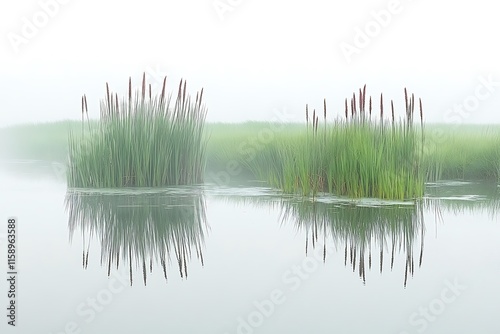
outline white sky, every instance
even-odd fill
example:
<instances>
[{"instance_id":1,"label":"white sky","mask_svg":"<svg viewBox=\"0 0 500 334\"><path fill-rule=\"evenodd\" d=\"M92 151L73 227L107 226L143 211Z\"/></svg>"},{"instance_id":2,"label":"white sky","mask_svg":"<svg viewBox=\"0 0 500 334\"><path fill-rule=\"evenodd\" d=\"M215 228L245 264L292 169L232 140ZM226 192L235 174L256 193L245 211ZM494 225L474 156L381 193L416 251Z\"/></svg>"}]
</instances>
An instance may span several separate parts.
<instances>
[{"instance_id":1,"label":"white sky","mask_svg":"<svg viewBox=\"0 0 500 334\"><path fill-rule=\"evenodd\" d=\"M109 82L112 90L125 94L128 77L132 76L137 87L143 71L148 72L148 78L157 88L162 77L167 74L170 91L175 89L181 77L187 79L188 89L192 94L204 86L209 121L273 120L278 112L287 115L289 121L303 121L305 103L321 110L323 97L327 98L329 115L341 115L345 99L366 82L368 93L378 97L383 91L388 111L390 97L395 100L396 111L403 115L403 90L405 86L423 100L425 117L430 122L479 123L500 122L500 50L497 37L500 27L496 2L489 0L461 1L399 0L320 1L250 0L168 0L164 1L44 0L9 1L1 0L0 9L1 40L0 45L0 126L24 122L49 121L80 117L80 96L87 93L91 115L97 118L99 101L105 94L105 81ZM340 46L349 45L358 52L346 57ZM390 17L382 15L378 24L373 13L381 13L391 11ZM367 40L360 37L359 32L371 29ZM486 87L479 77L494 82ZM32 24L39 25L35 32L28 26ZM453 107L465 104L462 111Z\"/></svg>"}]
</instances>

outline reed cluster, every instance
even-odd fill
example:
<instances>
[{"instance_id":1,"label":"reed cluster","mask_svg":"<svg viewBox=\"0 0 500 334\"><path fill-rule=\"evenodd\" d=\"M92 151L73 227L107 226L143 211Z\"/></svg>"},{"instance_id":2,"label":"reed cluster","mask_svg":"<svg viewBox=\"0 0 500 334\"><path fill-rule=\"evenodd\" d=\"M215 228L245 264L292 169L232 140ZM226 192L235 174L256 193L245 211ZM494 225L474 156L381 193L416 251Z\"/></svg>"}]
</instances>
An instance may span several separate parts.
<instances>
[{"instance_id":1,"label":"reed cluster","mask_svg":"<svg viewBox=\"0 0 500 334\"><path fill-rule=\"evenodd\" d=\"M69 150L68 187L129 187L133 186L150 187L202 183L205 164L205 147L204 128L206 109L202 103L203 89L197 95L194 102L187 93L185 81L181 80L173 108L171 104L171 95L166 95L166 77L164 78L161 94L152 95L150 83L147 90L145 74L142 79L142 88L133 93L131 79L129 79L128 94L126 98L119 99L118 94L110 92L108 84L106 82L106 95L100 104L100 122L92 128L89 121L86 95L82 96L82 135L77 137L71 132L69 138ZM83 126L87 116L88 127Z\"/></svg>"},{"instance_id":2,"label":"reed cluster","mask_svg":"<svg viewBox=\"0 0 500 334\"><path fill-rule=\"evenodd\" d=\"M422 196L424 187L424 174L421 169L423 130L423 114L421 100L419 103L421 132L413 125L413 118L415 107L415 99L413 93L410 97L405 88L405 118L396 119L393 101L391 101L390 121L384 118L384 103L382 93L380 97L380 117L375 117L373 110L373 97L367 98L365 85L360 91L357 97L355 93L349 101L345 100L344 116L336 119L332 122L327 122L326 100L323 101L323 126L319 126L320 116L314 108L311 114L306 104L306 130L299 134L291 135L283 134L260 150L248 164L249 168L259 177L289 193L299 192L305 195L314 195L319 192L326 192L353 197L375 197L387 199L408 199Z\"/></svg>"}]
</instances>

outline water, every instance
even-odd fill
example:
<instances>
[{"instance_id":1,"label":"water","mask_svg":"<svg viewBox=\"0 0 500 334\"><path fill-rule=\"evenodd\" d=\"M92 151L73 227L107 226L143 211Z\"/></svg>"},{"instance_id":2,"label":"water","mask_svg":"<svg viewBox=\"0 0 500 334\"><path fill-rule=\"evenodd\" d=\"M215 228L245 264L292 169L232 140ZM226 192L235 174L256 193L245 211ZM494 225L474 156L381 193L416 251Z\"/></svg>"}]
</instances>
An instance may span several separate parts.
<instances>
[{"instance_id":1,"label":"water","mask_svg":"<svg viewBox=\"0 0 500 334\"><path fill-rule=\"evenodd\" d=\"M500 189L497 185L469 182L441 182L428 185L424 200L417 202L390 202L368 199L354 201L323 195L314 202L293 196L282 197L278 192L257 183L227 187L212 185L158 189L129 189L100 191L68 190L60 176L39 164L31 168L16 162L15 167L0 173L1 217L16 216L19 221L18 333L304 333L500 333L500 325L497 321L500 267L500 229L499 218ZM5 249L5 229L1 231L1 249ZM5 280L0 288L7 292Z\"/></svg>"}]
</instances>

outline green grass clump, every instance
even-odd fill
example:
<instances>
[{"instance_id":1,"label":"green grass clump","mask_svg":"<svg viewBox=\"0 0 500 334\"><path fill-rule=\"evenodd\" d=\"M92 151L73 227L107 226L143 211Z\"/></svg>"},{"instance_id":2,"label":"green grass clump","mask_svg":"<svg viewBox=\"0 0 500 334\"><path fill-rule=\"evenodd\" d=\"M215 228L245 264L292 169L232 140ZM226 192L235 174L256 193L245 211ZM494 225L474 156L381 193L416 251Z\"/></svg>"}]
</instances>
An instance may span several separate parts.
<instances>
[{"instance_id":1,"label":"green grass clump","mask_svg":"<svg viewBox=\"0 0 500 334\"><path fill-rule=\"evenodd\" d=\"M405 89L406 103L406 119L395 120L392 103L392 122L384 121L382 95L380 121L372 119L371 97L368 111L365 107L365 88L360 93L358 111L355 96L351 99L351 117L349 117L346 99L345 119L336 119L332 124L326 124L326 100L324 104L324 125L319 127L318 116L314 110L311 123L306 105L306 128L298 134L281 134L257 153L255 157L247 164L256 175L288 193L300 192L304 195L314 195L319 192L328 192L351 197L375 197L387 199L408 199L422 196L424 187L424 176L420 167L423 127L422 109L420 103L421 132L413 127L414 97L408 99Z\"/></svg>"},{"instance_id":2,"label":"green grass clump","mask_svg":"<svg viewBox=\"0 0 500 334\"><path fill-rule=\"evenodd\" d=\"M67 175L69 187L150 187L202 183L205 164L205 153L204 126L206 110L202 103L203 90L197 94L194 103L186 93L186 83L181 80L174 106L170 107L170 98L165 95L165 79L161 95L151 96L151 86L149 86L149 96L146 98L146 84L144 75L142 85L142 93L133 95L130 80L128 99L119 100L117 94L110 93L108 86L106 97L101 103L100 121L95 128L85 127L82 120L82 131L84 135L77 138L71 131L69 141L69 167ZM87 110L85 95L82 99L82 118Z\"/></svg>"}]
</instances>

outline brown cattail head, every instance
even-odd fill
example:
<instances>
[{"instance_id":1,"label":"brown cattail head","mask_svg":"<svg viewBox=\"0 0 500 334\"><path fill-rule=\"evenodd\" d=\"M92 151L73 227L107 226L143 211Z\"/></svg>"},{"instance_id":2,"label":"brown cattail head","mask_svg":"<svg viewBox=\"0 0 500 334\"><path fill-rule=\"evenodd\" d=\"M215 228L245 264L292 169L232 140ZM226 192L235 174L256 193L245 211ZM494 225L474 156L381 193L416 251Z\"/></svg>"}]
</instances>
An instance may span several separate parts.
<instances>
[{"instance_id":1,"label":"brown cattail head","mask_svg":"<svg viewBox=\"0 0 500 334\"><path fill-rule=\"evenodd\" d=\"M324 116L324 120L326 121L326 97L324 100L324 114L323 112Z\"/></svg>"},{"instance_id":2,"label":"brown cattail head","mask_svg":"<svg viewBox=\"0 0 500 334\"><path fill-rule=\"evenodd\" d=\"M204 89L202 88L200 92L200 96L198 108L202 107L201 106L201 103Z\"/></svg>"},{"instance_id":3,"label":"brown cattail head","mask_svg":"<svg viewBox=\"0 0 500 334\"><path fill-rule=\"evenodd\" d=\"M106 83L106 97L107 103L108 111L109 113L111 108L110 103L110 95L109 86L107 82Z\"/></svg>"},{"instance_id":4,"label":"brown cattail head","mask_svg":"<svg viewBox=\"0 0 500 334\"><path fill-rule=\"evenodd\" d=\"M394 114L394 109L393 100L391 100L391 110L392 118L392 122L393 124L395 119Z\"/></svg>"},{"instance_id":5,"label":"brown cattail head","mask_svg":"<svg viewBox=\"0 0 500 334\"><path fill-rule=\"evenodd\" d=\"M312 119L313 123L313 129L315 127L315 123L316 117L315 109L313 109L313 115Z\"/></svg>"},{"instance_id":6,"label":"brown cattail head","mask_svg":"<svg viewBox=\"0 0 500 334\"><path fill-rule=\"evenodd\" d=\"M419 99L420 115L421 122L423 125L423 114L422 101L420 97Z\"/></svg>"},{"instance_id":7,"label":"brown cattail head","mask_svg":"<svg viewBox=\"0 0 500 334\"><path fill-rule=\"evenodd\" d=\"M146 83L145 72L143 73L142 86L142 99L144 102L146 90Z\"/></svg>"},{"instance_id":8,"label":"brown cattail head","mask_svg":"<svg viewBox=\"0 0 500 334\"><path fill-rule=\"evenodd\" d=\"M161 95L161 101L163 101L165 96L166 82L167 77L165 75L163 82L162 90ZM200 96L200 101L201 99L201 94Z\"/></svg>"},{"instance_id":9,"label":"brown cattail head","mask_svg":"<svg viewBox=\"0 0 500 334\"><path fill-rule=\"evenodd\" d=\"M81 101L82 117L82 123L84 119L84 111L85 113L84 105L85 101L84 103L84 96L86 95L83 95Z\"/></svg>"},{"instance_id":10,"label":"brown cattail head","mask_svg":"<svg viewBox=\"0 0 500 334\"><path fill-rule=\"evenodd\" d=\"M88 118L88 108L86 95L84 94L84 101L85 111Z\"/></svg>"},{"instance_id":11,"label":"brown cattail head","mask_svg":"<svg viewBox=\"0 0 500 334\"><path fill-rule=\"evenodd\" d=\"M382 120L383 116L383 95L381 92L380 99L380 117Z\"/></svg>"},{"instance_id":12,"label":"brown cattail head","mask_svg":"<svg viewBox=\"0 0 500 334\"><path fill-rule=\"evenodd\" d=\"M149 98L151 101L152 95L151 91L152 87L151 89L151 84L149 84Z\"/></svg>"},{"instance_id":13,"label":"brown cattail head","mask_svg":"<svg viewBox=\"0 0 500 334\"><path fill-rule=\"evenodd\" d=\"M306 104L305 115L306 113L306 125L308 125L308 121L309 117L308 112L308 104Z\"/></svg>"},{"instance_id":14,"label":"brown cattail head","mask_svg":"<svg viewBox=\"0 0 500 334\"><path fill-rule=\"evenodd\" d=\"M372 108L372 99L370 95L369 102L369 114L371 118Z\"/></svg>"},{"instance_id":15,"label":"brown cattail head","mask_svg":"<svg viewBox=\"0 0 500 334\"><path fill-rule=\"evenodd\" d=\"M345 100L345 117L347 121L348 118L348 106L347 97Z\"/></svg>"},{"instance_id":16,"label":"brown cattail head","mask_svg":"<svg viewBox=\"0 0 500 334\"><path fill-rule=\"evenodd\" d=\"M119 114L119 101L117 93L115 93L115 105L117 114Z\"/></svg>"},{"instance_id":17,"label":"brown cattail head","mask_svg":"<svg viewBox=\"0 0 500 334\"><path fill-rule=\"evenodd\" d=\"M315 131L317 132L318 125L319 119L319 118L317 115L316 118Z\"/></svg>"},{"instance_id":18,"label":"brown cattail head","mask_svg":"<svg viewBox=\"0 0 500 334\"><path fill-rule=\"evenodd\" d=\"M354 92L353 94L353 109L354 107L353 115L357 113L356 106L356 97Z\"/></svg>"}]
</instances>

